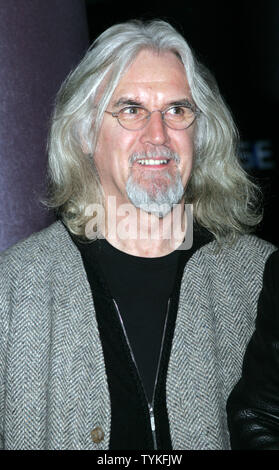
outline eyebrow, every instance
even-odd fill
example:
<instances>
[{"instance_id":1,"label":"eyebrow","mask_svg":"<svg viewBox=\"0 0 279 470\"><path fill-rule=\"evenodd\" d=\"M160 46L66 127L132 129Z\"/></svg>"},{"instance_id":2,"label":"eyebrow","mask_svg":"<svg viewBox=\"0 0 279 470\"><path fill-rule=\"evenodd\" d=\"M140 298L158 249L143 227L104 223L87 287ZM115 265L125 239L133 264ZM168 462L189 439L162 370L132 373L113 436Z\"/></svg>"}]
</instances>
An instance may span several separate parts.
<instances>
[{"instance_id":1,"label":"eyebrow","mask_svg":"<svg viewBox=\"0 0 279 470\"><path fill-rule=\"evenodd\" d=\"M183 99L181 100L175 101L168 103L166 107L175 106L195 106L193 102L186 98L187 99Z\"/></svg>"},{"instance_id":2,"label":"eyebrow","mask_svg":"<svg viewBox=\"0 0 279 470\"><path fill-rule=\"evenodd\" d=\"M126 97L122 97L117 100L117 101L113 103L113 107L116 108L122 106L140 106L145 107L145 105L138 99L137 98L133 99ZM173 106L195 106L193 102L189 99L186 98L184 99L172 101L166 104L165 107L166 108Z\"/></svg>"},{"instance_id":3,"label":"eyebrow","mask_svg":"<svg viewBox=\"0 0 279 470\"><path fill-rule=\"evenodd\" d=\"M137 98L133 99L126 97L121 97L121 98L117 100L117 101L113 103L113 107L126 106L144 106L142 102L140 102Z\"/></svg>"}]
</instances>

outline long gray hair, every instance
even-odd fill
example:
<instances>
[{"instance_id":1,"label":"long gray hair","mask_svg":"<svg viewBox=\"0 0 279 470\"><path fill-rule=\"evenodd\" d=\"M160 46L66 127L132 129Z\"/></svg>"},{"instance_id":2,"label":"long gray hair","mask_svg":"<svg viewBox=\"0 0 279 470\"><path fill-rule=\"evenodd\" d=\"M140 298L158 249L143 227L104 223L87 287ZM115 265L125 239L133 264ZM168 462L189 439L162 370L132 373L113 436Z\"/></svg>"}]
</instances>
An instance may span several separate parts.
<instances>
[{"instance_id":1,"label":"long gray hair","mask_svg":"<svg viewBox=\"0 0 279 470\"><path fill-rule=\"evenodd\" d=\"M195 220L210 231L220 243L224 239L232 241L239 235L251 231L261 220L257 205L259 190L249 179L239 163L237 154L238 134L230 113L221 96L216 83L209 71L196 60L190 48L183 37L169 23L159 20L144 22L136 20L112 26L98 37L76 69L69 74L58 93L48 142L50 191L47 203L49 207L56 209L63 221L71 232L81 237L85 237L85 228L89 218L85 209L93 203L102 203L102 190L94 163L94 152L104 112L120 79L142 48L156 51L170 51L176 54L184 65L193 100L201 112L196 123L194 167L185 194L185 202L193 204L193 212Z\"/></svg>"}]
</instances>

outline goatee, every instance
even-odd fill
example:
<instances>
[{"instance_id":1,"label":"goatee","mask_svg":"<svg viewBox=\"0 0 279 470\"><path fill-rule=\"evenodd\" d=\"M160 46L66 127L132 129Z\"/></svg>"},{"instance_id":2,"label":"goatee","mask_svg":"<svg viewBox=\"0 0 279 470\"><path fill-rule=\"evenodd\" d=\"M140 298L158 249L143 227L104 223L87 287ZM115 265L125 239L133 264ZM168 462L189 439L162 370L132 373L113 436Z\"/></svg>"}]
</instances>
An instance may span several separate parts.
<instances>
[{"instance_id":1,"label":"goatee","mask_svg":"<svg viewBox=\"0 0 279 470\"><path fill-rule=\"evenodd\" d=\"M152 170L144 172L142 174L139 182L135 181L133 173L130 174L126 184L126 188L127 196L134 206L154 215L161 218L167 215L172 209L172 207L180 202L184 194L184 190L180 174L177 167L174 175L171 174L166 166L166 170ZM167 149L162 156L163 151L144 154L133 154L130 158L130 163L134 163L137 159L163 157L174 160L176 164L180 161L179 156Z\"/></svg>"}]
</instances>

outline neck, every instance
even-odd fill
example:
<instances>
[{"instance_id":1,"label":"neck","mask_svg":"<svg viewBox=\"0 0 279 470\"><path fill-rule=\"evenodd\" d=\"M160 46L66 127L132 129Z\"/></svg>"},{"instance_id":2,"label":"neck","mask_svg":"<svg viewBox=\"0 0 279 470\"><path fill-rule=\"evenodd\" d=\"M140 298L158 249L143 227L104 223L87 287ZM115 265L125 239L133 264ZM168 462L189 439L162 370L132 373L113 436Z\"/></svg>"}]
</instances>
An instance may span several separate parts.
<instances>
[{"instance_id":1,"label":"neck","mask_svg":"<svg viewBox=\"0 0 279 470\"><path fill-rule=\"evenodd\" d=\"M118 249L122 251L135 256L148 257L158 257L166 255L172 252L180 246L184 239L187 227L187 217L186 217L184 201L177 205L167 214L161 218L137 208L130 203L118 205L115 199L107 198L105 207L106 221L105 226L102 232L107 241Z\"/></svg>"}]
</instances>

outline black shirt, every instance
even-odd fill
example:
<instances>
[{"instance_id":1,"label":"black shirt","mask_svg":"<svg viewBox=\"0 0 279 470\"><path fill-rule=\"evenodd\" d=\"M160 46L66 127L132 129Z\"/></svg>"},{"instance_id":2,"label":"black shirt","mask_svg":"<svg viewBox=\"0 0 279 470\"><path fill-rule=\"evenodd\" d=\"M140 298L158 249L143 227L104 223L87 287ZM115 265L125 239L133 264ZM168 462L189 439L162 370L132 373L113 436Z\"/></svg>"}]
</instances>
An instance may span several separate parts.
<instances>
[{"instance_id":1,"label":"black shirt","mask_svg":"<svg viewBox=\"0 0 279 470\"><path fill-rule=\"evenodd\" d=\"M154 411L158 449L171 450L172 448L166 404L166 378L178 306L181 280L185 264L197 249L212 240L212 236L206 231L197 229L192 249L177 251L161 258L144 258L136 257L120 252L104 240L98 240L92 243L81 243L74 236L73 239L81 253L87 275L92 291L99 331L103 349L111 402L111 421L110 450L130 449L153 450L154 446L148 403L151 397L156 375L156 386L154 398ZM116 309L119 309L140 372L139 374L132 359L131 353ZM166 325L161 357L157 377L156 372L165 319ZM167 320L166 309L170 297Z\"/></svg>"},{"instance_id":2,"label":"black shirt","mask_svg":"<svg viewBox=\"0 0 279 470\"><path fill-rule=\"evenodd\" d=\"M175 251L168 255L155 258L144 258L127 254L115 248L105 240L99 240L99 247L97 251L99 258L102 262L101 266L113 298L117 304L139 372L149 402L151 403L159 358L163 333L166 317L168 301L172 293L177 270L179 251Z\"/></svg>"}]
</instances>

